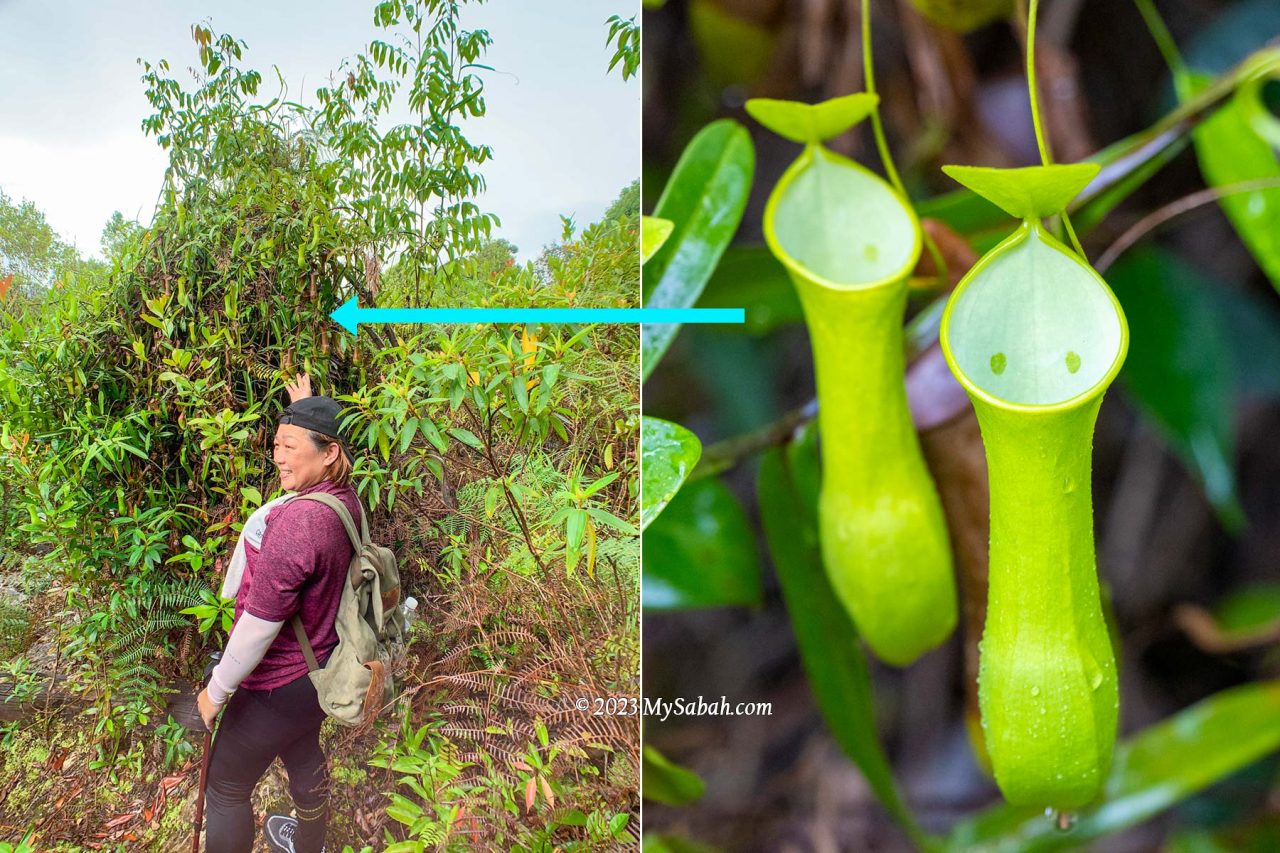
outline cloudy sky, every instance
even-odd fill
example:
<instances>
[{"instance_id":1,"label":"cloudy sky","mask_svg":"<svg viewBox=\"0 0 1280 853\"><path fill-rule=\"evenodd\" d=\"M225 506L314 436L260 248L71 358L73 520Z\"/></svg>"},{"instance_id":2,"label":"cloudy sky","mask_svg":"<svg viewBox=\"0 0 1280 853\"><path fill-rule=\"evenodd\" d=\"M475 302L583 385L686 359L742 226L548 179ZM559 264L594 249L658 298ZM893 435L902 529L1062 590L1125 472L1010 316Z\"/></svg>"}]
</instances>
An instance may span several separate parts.
<instances>
[{"instance_id":1,"label":"cloudy sky","mask_svg":"<svg viewBox=\"0 0 1280 853\"><path fill-rule=\"evenodd\" d=\"M148 111L136 58L169 60L176 72L196 63L190 24L208 20L214 32L228 32L249 43L244 64L264 73L263 94L275 95L273 64L283 73L293 98L309 102L341 60L358 52L374 35L371 0L221 0L217 3L164 0L96 3L85 0L54 6L33 0L0 0L0 187L12 198L33 200L63 238L96 255L102 227L114 210L147 223L153 210L167 160L157 145L138 128ZM560 237L559 213L572 214L580 225L596 220L622 187L640 175L640 87L636 77L624 83L618 70L604 74L612 53L605 45L608 16L637 14L640 0L492 0L466 8L465 29L488 28L494 42L483 62L496 68L484 74L488 115L466 126L471 140L492 145L496 159L481 167L489 187L480 204L503 219L497 234L515 243L526 260Z\"/></svg>"}]
</instances>

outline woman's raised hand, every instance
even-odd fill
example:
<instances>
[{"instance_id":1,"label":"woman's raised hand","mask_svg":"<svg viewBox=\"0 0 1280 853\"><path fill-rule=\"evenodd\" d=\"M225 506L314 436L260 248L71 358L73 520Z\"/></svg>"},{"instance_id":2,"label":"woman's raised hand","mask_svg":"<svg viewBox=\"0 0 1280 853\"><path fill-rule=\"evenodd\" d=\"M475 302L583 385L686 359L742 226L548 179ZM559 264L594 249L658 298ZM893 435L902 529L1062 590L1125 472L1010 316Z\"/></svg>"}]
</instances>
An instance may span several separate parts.
<instances>
[{"instance_id":1,"label":"woman's raised hand","mask_svg":"<svg viewBox=\"0 0 1280 853\"><path fill-rule=\"evenodd\" d=\"M305 373L298 373L291 382L287 383L285 387L289 395L289 399L291 404L301 399L312 396L312 392L311 381L309 375Z\"/></svg>"}]
</instances>

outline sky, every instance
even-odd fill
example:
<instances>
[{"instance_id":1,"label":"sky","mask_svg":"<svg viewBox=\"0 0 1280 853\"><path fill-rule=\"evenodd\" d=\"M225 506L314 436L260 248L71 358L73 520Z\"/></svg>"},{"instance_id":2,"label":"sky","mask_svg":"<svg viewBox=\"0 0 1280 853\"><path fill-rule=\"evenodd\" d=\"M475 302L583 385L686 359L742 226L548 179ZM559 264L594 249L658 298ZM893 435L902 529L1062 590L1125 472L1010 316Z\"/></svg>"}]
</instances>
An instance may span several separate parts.
<instances>
[{"instance_id":1,"label":"sky","mask_svg":"<svg viewBox=\"0 0 1280 853\"><path fill-rule=\"evenodd\" d=\"M114 210L146 224L152 215L166 164L165 153L138 126L149 111L136 59L168 59L177 78L189 84L184 70L197 59L189 28L207 20L215 33L228 32L248 43L244 64L263 73L262 95L276 94L274 66L278 66L295 99L314 104L314 92L343 59L359 52L374 35L371 0L225 0L197 3L186 0L134 0L104 4L79 0L54 7L35 0L0 0L0 188L14 200L32 200L57 232L87 255L99 256L101 230ZM559 214L573 215L580 226L595 221L624 186L640 175L640 89L637 77L624 82L618 69L605 75L613 51L605 45L609 15L637 15L641 0L490 0L465 7L463 28L489 30L494 42L482 61L496 70L483 73L488 115L463 125L472 142L491 144L495 158L479 168L488 186L478 203L503 221L493 234L515 243L524 261L561 237Z\"/></svg>"}]
</instances>

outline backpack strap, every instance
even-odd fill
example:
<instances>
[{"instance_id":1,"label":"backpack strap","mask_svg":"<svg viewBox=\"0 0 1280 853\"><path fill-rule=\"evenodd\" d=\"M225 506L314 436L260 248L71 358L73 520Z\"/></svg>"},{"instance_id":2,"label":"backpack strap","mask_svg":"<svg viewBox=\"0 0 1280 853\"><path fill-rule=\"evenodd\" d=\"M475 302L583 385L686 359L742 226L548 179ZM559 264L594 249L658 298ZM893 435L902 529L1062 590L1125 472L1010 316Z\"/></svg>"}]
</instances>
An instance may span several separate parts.
<instances>
[{"instance_id":1,"label":"backpack strap","mask_svg":"<svg viewBox=\"0 0 1280 853\"><path fill-rule=\"evenodd\" d=\"M294 615L291 621L294 631L299 643L308 667L308 672L314 672L320 669L319 665L302 623L299 615Z\"/></svg>"},{"instance_id":2,"label":"backpack strap","mask_svg":"<svg viewBox=\"0 0 1280 853\"><path fill-rule=\"evenodd\" d=\"M357 531L350 512L342 501L330 494L323 492L316 492L297 496L292 500L309 500L321 503L333 509L339 516L357 554L363 549L363 545L369 541L366 516L362 505L359 533Z\"/></svg>"}]
</instances>

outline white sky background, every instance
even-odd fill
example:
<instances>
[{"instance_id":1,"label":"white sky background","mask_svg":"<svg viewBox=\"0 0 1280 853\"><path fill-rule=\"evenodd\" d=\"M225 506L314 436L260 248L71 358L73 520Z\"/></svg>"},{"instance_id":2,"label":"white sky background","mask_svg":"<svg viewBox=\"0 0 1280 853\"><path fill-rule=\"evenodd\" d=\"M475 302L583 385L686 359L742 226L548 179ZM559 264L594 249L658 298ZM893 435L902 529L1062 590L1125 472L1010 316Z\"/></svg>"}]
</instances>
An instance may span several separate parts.
<instances>
[{"instance_id":1,"label":"white sky background","mask_svg":"<svg viewBox=\"0 0 1280 853\"><path fill-rule=\"evenodd\" d=\"M113 211L149 223L167 162L164 151L139 128L149 110L136 58L170 60L173 76L189 86L186 69L197 61L190 25L208 19L215 33L229 32L249 44L241 64L264 74L260 94L273 98L278 87L272 65L279 66L294 99L314 104L314 94L344 57L355 55L378 33L372 23L373 0L218 0L133 0L129 2L48 4L37 0L0 0L0 186L13 200L32 200L59 234L86 254L98 256L101 230ZM523 261L560 239L559 213L573 215L580 227L598 219L620 189L640 175L640 89L637 77L623 83L619 69L605 75L612 52L605 44L608 16L638 14L640 0L490 0L464 9L464 29L488 29L494 41L483 61L497 72L480 71L486 86L487 116L464 125L471 141L492 145L495 157L480 167L488 188L477 203L503 220L493 234L517 244Z\"/></svg>"}]
</instances>

